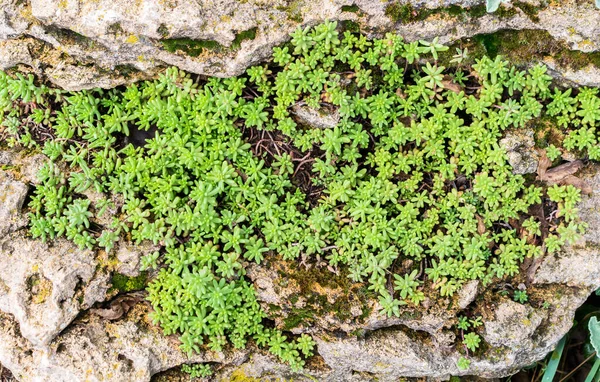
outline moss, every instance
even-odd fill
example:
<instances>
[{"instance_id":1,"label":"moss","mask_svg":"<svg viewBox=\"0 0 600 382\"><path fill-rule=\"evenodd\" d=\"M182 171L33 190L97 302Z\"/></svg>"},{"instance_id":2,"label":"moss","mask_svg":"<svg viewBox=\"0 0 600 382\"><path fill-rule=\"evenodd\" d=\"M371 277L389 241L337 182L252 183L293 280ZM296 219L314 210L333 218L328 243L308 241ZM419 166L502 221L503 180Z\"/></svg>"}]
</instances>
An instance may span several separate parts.
<instances>
[{"instance_id":1,"label":"moss","mask_svg":"<svg viewBox=\"0 0 600 382\"><path fill-rule=\"evenodd\" d=\"M122 28L120 23L119 22L111 24L107 29L107 32L110 34L117 35L121 34L125 31Z\"/></svg>"},{"instance_id":2,"label":"moss","mask_svg":"<svg viewBox=\"0 0 600 382\"><path fill-rule=\"evenodd\" d=\"M347 31L355 33L359 33L360 31L360 25L357 23L353 21L349 20L345 20L340 23L342 31Z\"/></svg>"},{"instance_id":3,"label":"moss","mask_svg":"<svg viewBox=\"0 0 600 382\"><path fill-rule=\"evenodd\" d=\"M385 10L385 15L389 17L392 21L397 22L407 23L412 22L417 20L417 16L418 14L410 3L406 4L400 4L395 2L388 5Z\"/></svg>"},{"instance_id":4,"label":"moss","mask_svg":"<svg viewBox=\"0 0 600 382\"><path fill-rule=\"evenodd\" d=\"M540 10L545 8L545 5L537 7L529 3L517 0L513 0L512 5L519 8L520 9L528 16L530 20L537 23L540 19L539 20L538 14Z\"/></svg>"},{"instance_id":5,"label":"moss","mask_svg":"<svg viewBox=\"0 0 600 382\"><path fill-rule=\"evenodd\" d=\"M483 4L479 4L481 5L476 5L469 8L468 8L467 12L471 17L475 18L479 18L485 16L487 13L486 6Z\"/></svg>"},{"instance_id":6,"label":"moss","mask_svg":"<svg viewBox=\"0 0 600 382\"><path fill-rule=\"evenodd\" d=\"M494 14L496 16L502 19L510 18L515 16L519 13L518 12L515 8L516 7L510 7L506 6L502 3L501 5Z\"/></svg>"},{"instance_id":7,"label":"moss","mask_svg":"<svg viewBox=\"0 0 600 382\"><path fill-rule=\"evenodd\" d=\"M53 285L50 280L46 278L38 273L35 273L28 278L26 282L29 290L31 294L31 301L35 304L43 304L52 293Z\"/></svg>"},{"instance_id":8,"label":"moss","mask_svg":"<svg viewBox=\"0 0 600 382\"><path fill-rule=\"evenodd\" d=\"M290 264L278 270L281 282L292 282L299 287L300 292L289 297L289 311L283 321L283 330L289 330L296 327L309 325L314 322L315 317L333 316L342 322L357 321L361 322L371 313L370 302L374 297L372 292L362 284L352 282L343 269L336 274L331 274L327 268L316 268L306 269L296 264ZM353 306L361 309L360 317L354 317L351 312ZM301 309L293 306L301 298L305 303Z\"/></svg>"},{"instance_id":9,"label":"moss","mask_svg":"<svg viewBox=\"0 0 600 382\"><path fill-rule=\"evenodd\" d=\"M498 51L501 44L501 41L498 35L494 34L482 34L474 37L473 36L473 40L483 46L488 56L493 59L498 55Z\"/></svg>"},{"instance_id":10,"label":"moss","mask_svg":"<svg viewBox=\"0 0 600 382\"><path fill-rule=\"evenodd\" d=\"M195 40L187 38L176 38L172 39L165 39L161 40L162 47L169 52L174 53L177 51L181 51L192 57L196 57L203 53L206 50L210 50L214 51L222 49L222 45L217 42L213 40Z\"/></svg>"},{"instance_id":11,"label":"moss","mask_svg":"<svg viewBox=\"0 0 600 382\"><path fill-rule=\"evenodd\" d=\"M141 290L145 288L147 283L147 272L141 272L139 276L131 277L118 273L113 274L111 281L112 286L110 290L117 290L121 293L124 293L134 291Z\"/></svg>"},{"instance_id":12,"label":"moss","mask_svg":"<svg viewBox=\"0 0 600 382\"><path fill-rule=\"evenodd\" d=\"M283 330L290 330L299 326L308 324L314 321L314 316L318 313L310 307L306 309L293 309L291 313L283 320Z\"/></svg>"},{"instance_id":13,"label":"moss","mask_svg":"<svg viewBox=\"0 0 600 382\"><path fill-rule=\"evenodd\" d=\"M88 48L93 48L95 44L93 40L85 36L71 30L62 28L50 27L47 30L48 34L49 34L56 38L61 44L66 45L79 45Z\"/></svg>"},{"instance_id":14,"label":"moss","mask_svg":"<svg viewBox=\"0 0 600 382\"><path fill-rule=\"evenodd\" d=\"M466 8L456 5L451 5L447 7L440 7L431 9L423 7L418 9L413 7L410 3L404 4L392 3L386 7L385 14L395 22L407 23L426 20L428 17L436 15L450 17L458 17L466 22L468 16L472 18L480 18L487 14L485 5L481 4ZM514 16L517 12L514 10L504 9L495 15L501 18Z\"/></svg>"},{"instance_id":15,"label":"moss","mask_svg":"<svg viewBox=\"0 0 600 382\"><path fill-rule=\"evenodd\" d=\"M303 17L301 7L303 3L299 0L295 0L290 2L287 6L277 6L276 9L287 14L288 19L299 23L303 22Z\"/></svg>"},{"instance_id":16,"label":"moss","mask_svg":"<svg viewBox=\"0 0 600 382\"><path fill-rule=\"evenodd\" d=\"M556 41L547 31L533 30L521 30L519 31L501 31L493 34L485 35L481 35L480 41L486 46L486 50L490 53L489 49L508 58L512 62L518 65L524 65L536 60L541 60L546 57L552 57L560 66L578 70L591 64L600 67L600 52L587 53L579 51L570 50L567 44L561 41Z\"/></svg>"},{"instance_id":17,"label":"moss","mask_svg":"<svg viewBox=\"0 0 600 382\"><path fill-rule=\"evenodd\" d=\"M469 57L462 65L471 65L475 60L487 55L493 58L500 54L516 66L525 66L537 61L542 61L548 58L553 59L560 67L578 70L590 65L600 68L600 52L587 53L580 51L571 50L567 44L552 37L548 32L539 30L503 30L489 34L482 34L460 40L450 46L448 51L438 53L439 57L438 64L446 66L450 65L449 61L455 53L455 48L468 48Z\"/></svg>"},{"instance_id":18,"label":"moss","mask_svg":"<svg viewBox=\"0 0 600 382\"><path fill-rule=\"evenodd\" d=\"M357 5L353 5L349 6L342 6L341 10L343 11L341 12L346 12L357 13L361 10L360 9Z\"/></svg>"},{"instance_id":19,"label":"moss","mask_svg":"<svg viewBox=\"0 0 600 382\"><path fill-rule=\"evenodd\" d=\"M258 31L257 27L255 27L248 30L238 33L235 38L231 45L231 49L235 50L240 48L242 42L248 40L254 40L256 37L257 29Z\"/></svg>"},{"instance_id":20,"label":"moss","mask_svg":"<svg viewBox=\"0 0 600 382\"><path fill-rule=\"evenodd\" d=\"M242 41L251 40L255 38L257 33L257 28L255 27L248 30L238 33L229 48L228 48L213 40L196 40L188 38L182 38L164 39L160 41L166 51L173 53L181 51L192 57L197 57L205 51L222 52L228 50L236 50L240 48Z\"/></svg>"}]
</instances>

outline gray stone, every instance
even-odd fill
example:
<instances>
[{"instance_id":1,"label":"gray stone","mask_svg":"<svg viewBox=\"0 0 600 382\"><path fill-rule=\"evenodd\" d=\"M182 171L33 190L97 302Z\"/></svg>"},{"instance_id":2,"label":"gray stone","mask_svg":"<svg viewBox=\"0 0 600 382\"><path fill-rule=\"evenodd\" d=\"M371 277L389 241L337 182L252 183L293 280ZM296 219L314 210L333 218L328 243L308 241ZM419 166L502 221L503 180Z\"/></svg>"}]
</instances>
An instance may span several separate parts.
<instances>
[{"instance_id":1,"label":"gray stone","mask_svg":"<svg viewBox=\"0 0 600 382\"><path fill-rule=\"evenodd\" d=\"M513 132L507 133L505 137L500 140L500 146L506 150L509 164L511 165L515 174L526 174L535 173L537 170L539 159L539 155L535 149L534 134L532 130L527 129L523 131Z\"/></svg>"},{"instance_id":2,"label":"gray stone","mask_svg":"<svg viewBox=\"0 0 600 382\"><path fill-rule=\"evenodd\" d=\"M551 284L560 283L575 287L587 289L593 289L597 286L600 279L600 267L593 266L600 263L600 165L595 165L589 174L581 176L594 192L590 195L582 195L582 199L578 206L580 216L583 222L587 223L589 227L584 235L583 241L563 248L562 252L555 255L546 256L535 275L534 284Z\"/></svg>"},{"instance_id":3,"label":"gray stone","mask_svg":"<svg viewBox=\"0 0 600 382\"><path fill-rule=\"evenodd\" d=\"M183 0L163 2L128 2L108 0L81 2L70 0L35 0L28 2L0 0L0 67L5 69L21 64L29 66L61 87L71 90L96 87L111 87L154 76L165 66L176 66L192 73L217 76L239 75L249 66L270 57L272 47L289 39L289 35L297 26L316 24L328 19L342 21L347 20L360 23L365 30L378 34L388 31L396 31L411 41L441 36L441 42L446 43L484 33L490 33L504 29L532 29L546 31L554 38L567 44L571 49L592 52L600 49L600 16L591 2L566 1L540 8L535 22L519 8L508 4L502 6L514 9L516 15L506 18L491 13L475 19L467 13L458 17L434 17L406 24L392 21L385 13L391 1L352 0L300 0L292 2L280 0L266 2L261 0L246 1L228 0L191 2ZM559 67L549 58L544 60L551 66L553 75L583 85L600 84L600 73L591 66L575 71ZM180 50L166 49L169 39L183 39L217 42L224 48L213 50L206 49L196 57ZM415 6L433 9L453 5L467 7L483 3L475 0L420 1L411 1ZM254 31L254 37L232 45L240 33ZM343 12L342 7L356 4L359 12ZM532 6L541 6L541 0L531 0Z\"/></svg>"},{"instance_id":4,"label":"gray stone","mask_svg":"<svg viewBox=\"0 0 600 382\"><path fill-rule=\"evenodd\" d=\"M88 316L85 321L80 321L73 325L45 349L33 348L19 336L17 322L7 315L0 315L0 362L11 370L21 382L45 381L60 382L89 381L121 381L142 382L149 381L152 375L184 363L194 363L209 362L217 364L238 365L247 358L247 351L214 352L209 351L189 357L178 348L178 341L164 335L148 322L139 318L147 315L148 311L144 304L138 304L128 315L127 319L111 322L95 316Z\"/></svg>"},{"instance_id":5,"label":"gray stone","mask_svg":"<svg viewBox=\"0 0 600 382\"><path fill-rule=\"evenodd\" d=\"M56 240L50 245L25 237L24 232L19 231L0 239L0 286L4 292L0 296L0 311L12 314L19 323L21 334L36 347L45 347L59 333L68 326L81 310L89 308L95 302L104 300L108 286L108 273L96 271L98 263L91 251L80 251L71 243L65 240Z\"/></svg>"},{"instance_id":6,"label":"gray stone","mask_svg":"<svg viewBox=\"0 0 600 382\"><path fill-rule=\"evenodd\" d=\"M473 302L477 295L480 282L477 280L471 280L461 287L461 289L457 292L458 296L458 305L460 309L465 309Z\"/></svg>"},{"instance_id":7,"label":"gray stone","mask_svg":"<svg viewBox=\"0 0 600 382\"><path fill-rule=\"evenodd\" d=\"M24 217L20 213L22 207L28 192L28 188L26 184L15 180L5 172L0 172L0 238L20 228L26 224Z\"/></svg>"},{"instance_id":8,"label":"gray stone","mask_svg":"<svg viewBox=\"0 0 600 382\"><path fill-rule=\"evenodd\" d=\"M137 277L140 273L139 265L141 257L158 249L158 247L147 241L143 242L139 245L133 245L124 241L120 241L118 244L118 248L116 251L116 256L119 262L117 269L118 273L131 277Z\"/></svg>"},{"instance_id":9,"label":"gray stone","mask_svg":"<svg viewBox=\"0 0 600 382\"><path fill-rule=\"evenodd\" d=\"M292 108L292 113L300 124L308 125L314 128L324 129L336 127L339 122L340 118L338 110L332 112L325 110L316 110L305 105L294 105Z\"/></svg>"},{"instance_id":10,"label":"gray stone","mask_svg":"<svg viewBox=\"0 0 600 382\"><path fill-rule=\"evenodd\" d=\"M510 300L506 300L498 305L494 311L495 318L484 323L485 330L483 334L484 340L491 345L497 347L505 347L514 348L522 345L525 341L529 341L537 328L546 316L540 311L535 311L531 306L518 303Z\"/></svg>"}]
</instances>

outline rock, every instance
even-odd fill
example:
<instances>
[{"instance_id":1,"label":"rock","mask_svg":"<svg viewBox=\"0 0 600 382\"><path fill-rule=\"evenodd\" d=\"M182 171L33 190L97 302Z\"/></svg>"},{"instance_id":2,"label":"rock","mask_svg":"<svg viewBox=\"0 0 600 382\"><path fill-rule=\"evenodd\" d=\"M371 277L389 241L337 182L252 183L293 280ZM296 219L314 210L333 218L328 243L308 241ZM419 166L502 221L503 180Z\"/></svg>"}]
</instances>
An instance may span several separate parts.
<instances>
[{"instance_id":1,"label":"rock","mask_svg":"<svg viewBox=\"0 0 600 382\"><path fill-rule=\"evenodd\" d=\"M0 285L3 291L0 295L0 310L13 315L18 322L23 337L30 341L34 347L45 347L59 333L68 326L81 310L88 308L96 302L104 300L108 286L109 274L96 271L98 264L91 251L80 251L71 243L65 240L56 240L50 245L25 237L24 232L16 232L0 239Z\"/></svg>"},{"instance_id":2,"label":"rock","mask_svg":"<svg viewBox=\"0 0 600 382\"><path fill-rule=\"evenodd\" d=\"M587 289L593 289L597 286L600 279L600 268L592 265L600 263L600 165L595 165L590 174L581 176L594 192L590 195L582 195L582 199L578 206L581 219L590 226L584 235L584 245L574 245L564 248L562 252L553 256L547 256L542 263L536 273L533 282L537 284L551 284L560 283L575 287Z\"/></svg>"},{"instance_id":3,"label":"rock","mask_svg":"<svg viewBox=\"0 0 600 382\"><path fill-rule=\"evenodd\" d=\"M16 180L29 184L38 184L37 174L39 170L48 159L45 155L39 153L27 155L27 153L22 151L18 151L0 150L0 164L3 168L3 172L4 176L9 176Z\"/></svg>"},{"instance_id":4,"label":"rock","mask_svg":"<svg viewBox=\"0 0 600 382\"><path fill-rule=\"evenodd\" d=\"M463 285L462 288L457 292L458 296L458 305L460 309L465 309L473 302L477 295L479 286L479 280L472 280Z\"/></svg>"},{"instance_id":5,"label":"rock","mask_svg":"<svg viewBox=\"0 0 600 382\"><path fill-rule=\"evenodd\" d=\"M542 312L534 310L531 306L522 304L508 300L500 303L494 311L495 317L493 320L487 320L484 324L485 330L483 334L483 339L492 346L515 348L521 346L523 342L528 341L538 327L545 316Z\"/></svg>"},{"instance_id":6,"label":"rock","mask_svg":"<svg viewBox=\"0 0 600 382\"><path fill-rule=\"evenodd\" d=\"M130 243L124 241L120 241L116 252L116 256L119 262L117 269L118 273L131 277L137 277L140 273L139 266L141 257L158 249L158 247L153 245L151 242L143 242L139 245L133 245Z\"/></svg>"},{"instance_id":7,"label":"rock","mask_svg":"<svg viewBox=\"0 0 600 382\"><path fill-rule=\"evenodd\" d=\"M44 350L32 348L19 336L16 322L6 315L0 318L0 362L11 369L16 377L22 382L45 380L55 382L92 381L127 381L136 382L149 381L152 375L184 363L192 363L207 362L234 365L242 363L247 357L247 351L221 352L208 351L188 357L178 349L178 341L164 335L141 317L145 317L148 312L144 304L138 304L126 319L114 322L107 321L96 316L90 316L84 321L80 321L72 326Z\"/></svg>"},{"instance_id":8,"label":"rock","mask_svg":"<svg viewBox=\"0 0 600 382\"><path fill-rule=\"evenodd\" d=\"M292 112L296 117L297 121L302 124L321 129L332 129L338 125L340 118L338 111L330 112L326 110L316 110L305 105L296 105L292 107Z\"/></svg>"},{"instance_id":9,"label":"rock","mask_svg":"<svg viewBox=\"0 0 600 382\"><path fill-rule=\"evenodd\" d=\"M242 2L229 0L190 2L183 0L153 3L143 2L135 3L107 0L80 2L72 0L35 0L28 2L0 0L0 68L5 69L24 64L61 87L70 90L98 87L108 88L155 76L165 66L175 66L190 72L204 75L227 76L240 74L250 65L258 63L271 55L272 47L289 39L289 35L298 25L313 25L328 19L358 23L364 30L373 34L396 31L411 41L441 36L441 42L447 43L481 34L510 29L544 31L568 48L585 52L600 50L600 15L594 11L592 2L565 1L548 5L540 0L529 1L537 13L526 12L517 6L509 4L502 5L503 13L476 15L468 10L454 17L442 11L444 6L482 7L482 0L411 1L416 11L429 10L432 14L422 20L391 20L398 3L392 1L352 0L299 0L292 2L282 0ZM583 85L600 84L600 73L591 65L578 70L564 68L550 58L544 58L556 76ZM357 6L356 11L344 11L342 6Z\"/></svg>"},{"instance_id":10,"label":"rock","mask_svg":"<svg viewBox=\"0 0 600 382\"><path fill-rule=\"evenodd\" d=\"M0 172L0 239L6 235L22 227L26 224L26 219L20 215L20 212L27 195L28 189L27 185L19 181L14 180L5 172Z\"/></svg>"},{"instance_id":11,"label":"rock","mask_svg":"<svg viewBox=\"0 0 600 382\"><path fill-rule=\"evenodd\" d=\"M535 149L534 134L532 130L528 129L521 132L508 132L504 138L500 140L500 146L506 150L509 164L511 165L515 174L526 174L535 173L537 170L539 159L539 155Z\"/></svg>"},{"instance_id":12,"label":"rock","mask_svg":"<svg viewBox=\"0 0 600 382\"><path fill-rule=\"evenodd\" d=\"M113 258L100 259L91 251L80 251L64 240L45 245L26 237L23 228L26 221L20 210L27 194L27 185L37 183L35 173L45 158L0 151L0 242L0 311L0 359L21 381L149 381L154 374L185 363L208 362L219 364L216 380L237 380L248 377L262 380L389 381L411 376L445 378L451 375L478 375L491 378L505 376L544 357L571 327L574 312L600 284L600 224L598 167L587 178L596 192L579 203L581 216L590 226L585 243L565 249L561 254L544 258L527 292L544 294L548 309L518 304L498 295L486 302L476 297L486 290L468 282L453 299L430 301L426 309L403 308L401 317L388 318L380 315L377 300L361 297L360 285L319 282L308 285L328 311L306 324L289 329L295 333L310 332L317 337L316 357L300 375L267 354L253 349L224 353L201 352L189 358L178 349L179 342L147 321L148 307L142 302L110 321L94 313L109 311L111 302L98 306L105 299L110 276L106 267L129 276L136 275L140 256L150 249L119 245ZM536 0L528 2L540 8L536 15L528 14L514 4L501 5L514 15L487 14L476 17L466 12L456 17L436 12L423 20L393 20L385 14L398 2L362 0L239 1L235 0L146 2L50 0L0 0L0 68L27 67L64 89L108 88L155 76L170 64L199 75L232 76L270 56L272 47L288 40L290 32L300 25L314 25L326 19L355 22L373 36L394 30L410 41L440 37L443 44L505 29L546 31L557 42L582 53L600 51L600 15L589 1L564 0L547 6ZM283 307L274 324L283 327L292 313L315 306L298 280L280 284L289 275L263 266L247 270L264 308L272 304ZM488 344L484 353L472 358L469 370L458 370L460 341L450 329L464 309L482 312L484 325L476 330ZM517 174L535 173L538 159L531 130L523 136L509 135L502 143ZM600 70L590 64L570 69L551 57L542 57L552 76L567 84L600 85ZM295 107L297 121L328 129L337 123L337 114L325 115L304 107ZM484 2L476 0L413 1L414 6L430 9L452 5L481 7ZM343 6L357 5L358 11L342 11Z\"/></svg>"}]
</instances>

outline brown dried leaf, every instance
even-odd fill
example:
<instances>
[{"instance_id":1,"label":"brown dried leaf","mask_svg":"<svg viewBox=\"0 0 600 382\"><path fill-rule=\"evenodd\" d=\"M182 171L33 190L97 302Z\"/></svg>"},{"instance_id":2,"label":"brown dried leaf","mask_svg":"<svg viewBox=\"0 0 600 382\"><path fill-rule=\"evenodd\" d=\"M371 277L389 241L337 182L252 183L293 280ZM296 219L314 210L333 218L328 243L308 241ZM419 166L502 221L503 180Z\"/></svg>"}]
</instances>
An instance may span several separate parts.
<instances>
[{"instance_id":1,"label":"brown dried leaf","mask_svg":"<svg viewBox=\"0 0 600 382\"><path fill-rule=\"evenodd\" d=\"M581 169L584 165L581 160L577 160L572 162L566 163L550 169L545 172L539 179L546 182L550 184L558 184L566 178L574 174Z\"/></svg>"},{"instance_id":2,"label":"brown dried leaf","mask_svg":"<svg viewBox=\"0 0 600 382\"><path fill-rule=\"evenodd\" d=\"M442 81L441 82L444 88L448 90L452 91L456 93L460 93L463 89L460 85L452 81L450 77L446 75Z\"/></svg>"},{"instance_id":3,"label":"brown dried leaf","mask_svg":"<svg viewBox=\"0 0 600 382\"><path fill-rule=\"evenodd\" d=\"M482 217L476 214L477 224L477 228L478 234L483 235L486 231L486 227L484 221Z\"/></svg>"},{"instance_id":4,"label":"brown dried leaf","mask_svg":"<svg viewBox=\"0 0 600 382\"><path fill-rule=\"evenodd\" d=\"M527 283L528 285L532 283L537 270L541 264L544 258L543 256L539 256L541 257L534 258L531 264L528 268L527 273Z\"/></svg>"},{"instance_id":5,"label":"brown dried leaf","mask_svg":"<svg viewBox=\"0 0 600 382\"><path fill-rule=\"evenodd\" d=\"M564 185L572 185L575 187L580 189L582 193L589 195L593 194L592 193L592 188L580 178L577 177L573 175L570 175L562 179L560 183Z\"/></svg>"},{"instance_id":6,"label":"brown dried leaf","mask_svg":"<svg viewBox=\"0 0 600 382\"><path fill-rule=\"evenodd\" d=\"M546 152L545 150L540 150L540 158L537 171L539 180L543 180L544 177L548 168L552 165L552 161L547 157Z\"/></svg>"},{"instance_id":7,"label":"brown dried leaf","mask_svg":"<svg viewBox=\"0 0 600 382\"><path fill-rule=\"evenodd\" d=\"M90 313L97 315L105 319L110 320L116 320L120 318L126 314L135 304L141 300L141 298L136 296L129 295L125 295L115 298L110 304L109 308L105 309L91 309Z\"/></svg>"}]
</instances>

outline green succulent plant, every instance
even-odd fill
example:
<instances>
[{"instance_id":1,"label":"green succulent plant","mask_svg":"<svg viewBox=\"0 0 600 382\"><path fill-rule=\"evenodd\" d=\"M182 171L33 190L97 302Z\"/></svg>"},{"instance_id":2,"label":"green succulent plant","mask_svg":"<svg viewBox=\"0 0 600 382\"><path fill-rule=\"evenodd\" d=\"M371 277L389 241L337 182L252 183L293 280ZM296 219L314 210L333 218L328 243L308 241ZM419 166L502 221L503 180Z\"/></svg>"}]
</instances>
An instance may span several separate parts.
<instances>
[{"instance_id":1,"label":"green succulent plant","mask_svg":"<svg viewBox=\"0 0 600 382\"><path fill-rule=\"evenodd\" d=\"M45 241L65 236L82 248L112 250L118 241L152 242L161 249L142 257L142 268L158 270L148 287L153 319L168 334L179 334L183 351L190 353L206 348L245 347L250 339L299 370L316 345L309 335L291 336L266 325L264 312L246 272L248 264L275 261L322 262L377 294L382 316L393 317L427 298L449 298L469 280L480 280L484 286L518 275L521 262L528 256L543 256L577 240L585 228L576 215L580 192L572 186L545 187L513 173L499 141L506 129L518 129L543 117L551 118L566 133L564 148L548 147L548 156L557 160L562 149L598 159L597 108L600 99L594 89L556 89L542 64L521 71L500 58L480 57L470 69L463 62L464 52L448 67L440 65L438 53L448 49L437 41L406 42L394 33L375 40L347 31L341 35L336 22L296 29L288 45L274 48L272 62L249 68L245 74L232 78L197 81L184 72L171 67L155 80L132 84L123 89L62 92L35 83L33 78L0 73L0 135L8 144L39 147L53 162L42 166L30 206L30 234ZM339 119L333 127L309 127L296 118L295 106L309 107L320 113L333 110ZM528 214L533 207L551 208L547 227ZM473 352L481 341L476 333L467 333L464 344ZM480 320L461 318L459 330L480 326ZM132 138L141 131L152 131L141 143ZM99 222L108 210L115 216L109 224ZM103 196L94 202L84 195L92 192Z\"/></svg>"}]
</instances>

